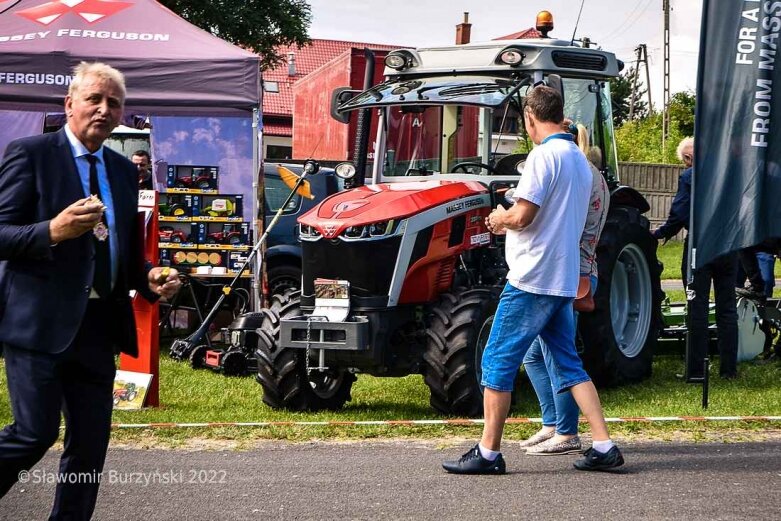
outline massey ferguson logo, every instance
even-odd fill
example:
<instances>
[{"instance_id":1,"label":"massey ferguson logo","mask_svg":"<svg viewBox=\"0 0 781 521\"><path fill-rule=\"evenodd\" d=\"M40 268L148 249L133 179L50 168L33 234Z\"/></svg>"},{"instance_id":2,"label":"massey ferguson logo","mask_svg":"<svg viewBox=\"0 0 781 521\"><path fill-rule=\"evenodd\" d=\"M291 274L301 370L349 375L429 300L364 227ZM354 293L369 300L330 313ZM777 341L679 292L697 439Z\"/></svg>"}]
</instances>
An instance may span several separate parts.
<instances>
[{"instance_id":1,"label":"massey ferguson logo","mask_svg":"<svg viewBox=\"0 0 781 521\"><path fill-rule=\"evenodd\" d=\"M336 232L337 228L338 227L334 224L327 224L323 226L324 231L324 234L326 238L333 238Z\"/></svg>"},{"instance_id":2,"label":"massey ferguson logo","mask_svg":"<svg viewBox=\"0 0 781 521\"><path fill-rule=\"evenodd\" d=\"M134 4L127 2L100 0L56 0L15 13L34 22L47 26L66 14L71 12L79 16L89 23L96 23L125 9Z\"/></svg>"},{"instance_id":3,"label":"massey ferguson logo","mask_svg":"<svg viewBox=\"0 0 781 521\"><path fill-rule=\"evenodd\" d=\"M333 212L338 213L348 212L362 207L369 203L365 200L357 200L351 201L341 202L334 205L332 209Z\"/></svg>"}]
</instances>

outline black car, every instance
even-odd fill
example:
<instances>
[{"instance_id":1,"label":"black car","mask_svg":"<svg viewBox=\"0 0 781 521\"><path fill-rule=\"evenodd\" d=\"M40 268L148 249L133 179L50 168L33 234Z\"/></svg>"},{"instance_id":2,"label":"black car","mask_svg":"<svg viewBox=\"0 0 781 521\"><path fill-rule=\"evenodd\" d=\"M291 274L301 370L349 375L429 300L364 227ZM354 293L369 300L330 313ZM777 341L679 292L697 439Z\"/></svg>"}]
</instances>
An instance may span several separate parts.
<instances>
[{"instance_id":1,"label":"black car","mask_svg":"<svg viewBox=\"0 0 781 521\"><path fill-rule=\"evenodd\" d=\"M301 281L301 247L298 237L297 219L327 197L340 189L340 182L331 169L322 168L318 174L307 178L310 183L314 199L309 199L296 195L284 210L278 222L271 231L267 240L266 262L269 290L270 294L281 293L290 288L299 288ZM266 223L268 224L273 216L279 209L291 191L281 179L277 169L278 163L264 163L265 205ZM300 176L303 166L293 164L281 164Z\"/></svg>"}]
</instances>

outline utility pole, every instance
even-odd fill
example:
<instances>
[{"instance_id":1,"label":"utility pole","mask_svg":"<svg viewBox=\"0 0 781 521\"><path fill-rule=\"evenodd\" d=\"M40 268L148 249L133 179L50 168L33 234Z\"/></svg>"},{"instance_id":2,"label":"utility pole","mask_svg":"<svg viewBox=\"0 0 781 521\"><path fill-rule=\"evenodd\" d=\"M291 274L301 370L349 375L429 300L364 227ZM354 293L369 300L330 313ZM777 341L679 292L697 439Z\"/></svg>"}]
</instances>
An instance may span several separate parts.
<instances>
[{"instance_id":1,"label":"utility pole","mask_svg":"<svg viewBox=\"0 0 781 521\"><path fill-rule=\"evenodd\" d=\"M664 72L663 115L662 144L662 149L664 153L666 143L669 133L669 114L668 107L670 100L670 0L663 0L664 22L664 64L663 68Z\"/></svg>"},{"instance_id":2,"label":"utility pole","mask_svg":"<svg viewBox=\"0 0 781 521\"><path fill-rule=\"evenodd\" d=\"M634 112L635 100L637 95L638 89L637 85L638 81L640 65L645 64L646 87L648 98L648 105L649 111L652 107L651 98L650 75L647 50L646 44L639 44L635 50L636 56L636 65L632 80L632 94L630 100L629 118L631 121L634 117Z\"/></svg>"}]
</instances>

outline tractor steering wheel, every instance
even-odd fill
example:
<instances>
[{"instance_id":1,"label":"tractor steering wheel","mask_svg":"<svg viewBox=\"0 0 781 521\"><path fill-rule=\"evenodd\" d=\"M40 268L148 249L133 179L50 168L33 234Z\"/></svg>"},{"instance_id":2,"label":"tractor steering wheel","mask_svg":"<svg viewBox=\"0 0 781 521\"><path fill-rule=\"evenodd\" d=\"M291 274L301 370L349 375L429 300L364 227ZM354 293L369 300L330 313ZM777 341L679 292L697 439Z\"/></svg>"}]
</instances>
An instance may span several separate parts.
<instances>
[{"instance_id":1,"label":"tractor steering wheel","mask_svg":"<svg viewBox=\"0 0 781 521\"><path fill-rule=\"evenodd\" d=\"M497 175L501 175L494 166L487 164L479 162L466 161L458 163L452 168L452 173L458 172L459 170L465 173L472 173L467 171L467 167L476 167L481 168L487 170L490 174Z\"/></svg>"}]
</instances>

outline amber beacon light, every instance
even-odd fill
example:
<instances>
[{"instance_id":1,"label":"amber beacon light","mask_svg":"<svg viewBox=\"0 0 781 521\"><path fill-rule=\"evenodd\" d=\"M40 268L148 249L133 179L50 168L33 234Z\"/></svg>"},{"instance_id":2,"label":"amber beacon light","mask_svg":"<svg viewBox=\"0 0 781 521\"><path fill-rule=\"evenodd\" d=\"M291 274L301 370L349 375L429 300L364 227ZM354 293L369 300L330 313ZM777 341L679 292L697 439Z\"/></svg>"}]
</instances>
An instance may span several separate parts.
<instances>
[{"instance_id":1,"label":"amber beacon light","mask_svg":"<svg viewBox=\"0 0 781 521\"><path fill-rule=\"evenodd\" d=\"M536 20L536 28L542 35L542 37L547 38L549 32L553 30L554 26L553 15L548 11L542 11L537 14Z\"/></svg>"}]
</instances>

